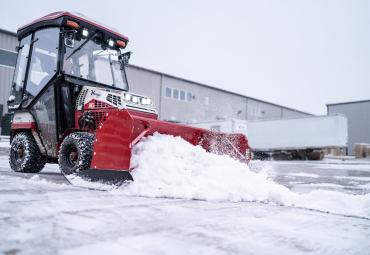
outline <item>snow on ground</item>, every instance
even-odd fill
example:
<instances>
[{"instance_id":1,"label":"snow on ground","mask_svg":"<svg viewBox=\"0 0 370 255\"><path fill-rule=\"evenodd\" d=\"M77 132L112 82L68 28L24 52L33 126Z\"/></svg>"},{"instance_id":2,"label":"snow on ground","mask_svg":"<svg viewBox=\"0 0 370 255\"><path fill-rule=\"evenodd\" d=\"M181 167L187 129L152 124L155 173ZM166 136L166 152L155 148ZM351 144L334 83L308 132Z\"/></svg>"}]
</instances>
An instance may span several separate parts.
<instances>
[{"instance_id":1,"label":"snow on ground","mask_svg":"<svg viewBox=\"0 0 370 255\"><path fill-rule=\"evenodd\" d=\"M271 180L265 175L251 171L248 166L234 160L228 156L222 156L208 153L200 146L195 147L178 137L157 134L146 139L134 148L133 159L133 175L135 182L124 187L121 191L126 194L139 196L196 199L211 201L222 201L239 202L243 201L271 203L289 206L295 206L337 213L366 217L370 218L370 194L362 195L347 194L324 190L316 190L306 194L298 194L291 191L286 187ZM302 176L318 177L316 174L305 174ZM295 176L301 176L303 175L296 172Z\"/></svg>"},{"instance_id":2,"label":"snow on ground","mask_svg":"<svg viewBox=\"0 0 370 255\"><path fill-rule=\"evenodd\" d=\"M0 248L0 252L11 254L100 254L104 253L117 254L127 253L140 254L275 254L280 252L286 254L366 254L370 249L370 192L368 188L369 169L360 164L358 170L351 164L348 171L336 162L332 164L324 162L332 167L321 169L309 162L252 162L251 169L224 156L218 156L207 153L200 148L191 146L179 138L157 135L137 145L134 151L133 166L137 167L133 174L135 182L119 188L106 191L92 190L71 186L59 173L56 165L49 165L39 174L14 173L9 168L6 155L0 151ZM357 177L353 180L333 177L339 177ZM103 186L94 186L98 188L107 188Z\"/></svg>"},{"instance_id":3,"label":"snow on ground","mask_svg":"<svg viewBox=\"0 0 370 255\"><path fill-rule=\"evenodd\" d=\"M315 178L319 177L320 176L316 174L304 173L291 173L287 175L292 176L304 177Z\"/></svg>"}]
</instances>

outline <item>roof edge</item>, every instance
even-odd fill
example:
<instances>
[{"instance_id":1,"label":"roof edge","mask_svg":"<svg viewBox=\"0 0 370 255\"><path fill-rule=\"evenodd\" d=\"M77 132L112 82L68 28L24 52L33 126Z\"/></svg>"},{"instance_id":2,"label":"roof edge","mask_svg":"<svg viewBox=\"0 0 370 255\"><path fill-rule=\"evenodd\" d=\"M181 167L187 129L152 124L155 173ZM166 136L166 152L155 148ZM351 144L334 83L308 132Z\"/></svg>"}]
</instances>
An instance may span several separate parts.
<instances>
[{"instance_id":1,"label":"roof edge","mask_svg":"<svg viewBox=\"0 0 370 255\"><path fill-rule=\"evenodd\" d=\"M7 29L0 28L0 32L6 34L17 37L17 34L14 32L6 30Z\"/></svg>"},{"instance_id":2,"label":"roof edge","mask_svg":"<svg viewBox=\"0 0 370 255\"><path fill-rule=\"evenodd\" d=\"M368 100L362 100L352 101L340 102L336 103L332 103L326 104L327 107L330 106L338 105L351 104L361 103L370 102L370 99L366 99Z\"/></svg>"}]
</instances>

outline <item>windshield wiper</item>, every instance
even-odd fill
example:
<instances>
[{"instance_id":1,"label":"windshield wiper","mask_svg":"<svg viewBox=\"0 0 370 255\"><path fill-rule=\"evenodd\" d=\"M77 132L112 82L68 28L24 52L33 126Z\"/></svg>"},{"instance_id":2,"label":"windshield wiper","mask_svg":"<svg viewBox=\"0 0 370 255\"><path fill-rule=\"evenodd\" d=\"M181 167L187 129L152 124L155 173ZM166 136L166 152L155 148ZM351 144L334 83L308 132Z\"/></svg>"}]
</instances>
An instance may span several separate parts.
<instances>
[{"instance_id":1,"label":"windshield wiper","mask_svg":"<svg viewBox=\"0 0 370 255\"><path fill-rule=\"evenodd\" d=\"M70 58L72 56L78 51L82 49L87 43L88 42L96 36L98 34L95 32L88 38L77 48L66 58L66 60Z\"/></svg>"}]
</instances>

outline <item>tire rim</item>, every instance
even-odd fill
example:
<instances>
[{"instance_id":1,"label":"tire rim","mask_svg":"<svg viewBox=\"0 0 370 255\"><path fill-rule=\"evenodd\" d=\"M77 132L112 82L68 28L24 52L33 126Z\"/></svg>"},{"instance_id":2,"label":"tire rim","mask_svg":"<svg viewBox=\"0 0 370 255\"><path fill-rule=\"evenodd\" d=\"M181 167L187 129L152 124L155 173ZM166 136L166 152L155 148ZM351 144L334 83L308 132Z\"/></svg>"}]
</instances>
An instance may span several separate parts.
<instances>
[{"instance_id":1,"label":"tire rim","mask_svg":"<svg viewBox=\"0 0 370 255\"><path fill-rule=\"evenodd\" d=\"M67 155L67 160L69 164L72 167L76 167L74 166L78 165L79 158L79 154L77 148L75 147L73 147L69 149Z\"/></svg>"},{"instance_id":2,"label":"tire rim","mask_svg":"<svg viewBox=\"0 0 370 255\"><path fill-rule=\"evenodd\" d=\"M25 150L23 146L21 145L19 145L12 149L12 151L13 157L16 163L19 164L24 160L25 154Z\"/></svg>"}]
</instances>

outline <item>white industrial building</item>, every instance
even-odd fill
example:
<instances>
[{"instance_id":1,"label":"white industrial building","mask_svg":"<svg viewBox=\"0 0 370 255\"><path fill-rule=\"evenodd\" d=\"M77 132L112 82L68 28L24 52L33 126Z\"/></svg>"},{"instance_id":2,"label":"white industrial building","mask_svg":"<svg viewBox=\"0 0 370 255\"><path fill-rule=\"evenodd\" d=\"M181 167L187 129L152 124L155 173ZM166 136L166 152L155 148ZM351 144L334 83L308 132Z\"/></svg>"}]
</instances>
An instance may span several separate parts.
<instances>
[{"instance_id":1,"label":"white industrial building","mask_svg":"<svg viewBox=\"0 0 370 255\"><path fill-rule=\"evenodd\" d=\"M327 104L327 110L328 114L334 114L338 113L343 114L347 117L348 121L348 146L347 155L355 155L355 143L370 143L370 100L362 100L364 101L342 102L344 103Z\"/></svg>"}]
</instances>

